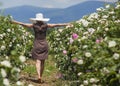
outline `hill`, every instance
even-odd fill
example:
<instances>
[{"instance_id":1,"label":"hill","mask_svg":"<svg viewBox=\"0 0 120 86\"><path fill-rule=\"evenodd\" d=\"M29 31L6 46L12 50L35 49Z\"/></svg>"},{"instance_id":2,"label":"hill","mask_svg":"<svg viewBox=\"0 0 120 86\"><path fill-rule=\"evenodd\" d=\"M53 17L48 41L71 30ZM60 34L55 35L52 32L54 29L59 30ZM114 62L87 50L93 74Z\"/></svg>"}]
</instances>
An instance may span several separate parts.
<instances>
[{"instance_id":1,"label":"hill","mask_svg":"<svg viewBox=\"0 0 120 86\"><path fill-rule=\"evenodd\" d=\"M87 15L91 13L96 11L96 8L103 7L105 4L105 2L97 1L85 1L87 2L80 3L76 5L66 8L62 9L58 8L45 8L30 6L22 6L10 8L4 10L4 14L7 15L8 15L8 14L13 16L14 18L14 19L24 22L29 22L29 18L31 18L35 17L35 14L41 12L46 16L44 17L47 17L51 19L49 22L52 23L59 23L57 22L61 23L73 21L75 21L81 18L82 16Z\"/></svg>"}]
</instances>

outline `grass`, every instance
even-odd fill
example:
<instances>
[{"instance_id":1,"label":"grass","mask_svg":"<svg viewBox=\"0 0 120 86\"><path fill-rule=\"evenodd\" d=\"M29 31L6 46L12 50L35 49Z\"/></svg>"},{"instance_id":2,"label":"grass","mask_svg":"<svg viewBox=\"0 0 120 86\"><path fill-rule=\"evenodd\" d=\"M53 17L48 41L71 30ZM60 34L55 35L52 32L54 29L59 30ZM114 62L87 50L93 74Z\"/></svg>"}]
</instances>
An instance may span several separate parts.
<instances>
[{"instance_id":1,"label":"grass","mask_svg":"<svg viewBox=\"0 0 120 86\"><path fill-rule=\"evenodd\" d=\"M46 76L50 76L50 75L55 73L57 70L57 69L54 64L53 58L49 55L49 60L48 58L45 62L45 67L43 77ZM32 75L36 74L35 61L34 61L31 59L30 58L27 62L27 66L25 67L23 71L24 73L28 73L28 74Z\"/></svg>"}]
</instances>

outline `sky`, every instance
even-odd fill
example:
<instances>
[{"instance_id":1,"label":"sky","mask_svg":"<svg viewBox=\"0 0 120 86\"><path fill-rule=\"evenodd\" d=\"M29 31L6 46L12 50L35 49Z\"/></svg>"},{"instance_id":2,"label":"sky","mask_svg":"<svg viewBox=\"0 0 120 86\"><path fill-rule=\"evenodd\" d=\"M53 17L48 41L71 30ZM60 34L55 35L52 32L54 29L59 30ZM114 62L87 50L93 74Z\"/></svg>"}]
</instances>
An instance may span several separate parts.
<instances>
[{"instance_id":1,"label":"sky","mask_svg":"<svg viewBox=\"0 0 120 86\"><path fill-rule=\"evenodd\" d=\"M92 0L0 0L0 8L8 8L24 5L30 5L38 7L55 8L65 8L76 4L81 3L85 1L94 1ZM110 2L114 2L118 0L93 0L96 1L101 1Z\"/></svg>"}]
</instances>

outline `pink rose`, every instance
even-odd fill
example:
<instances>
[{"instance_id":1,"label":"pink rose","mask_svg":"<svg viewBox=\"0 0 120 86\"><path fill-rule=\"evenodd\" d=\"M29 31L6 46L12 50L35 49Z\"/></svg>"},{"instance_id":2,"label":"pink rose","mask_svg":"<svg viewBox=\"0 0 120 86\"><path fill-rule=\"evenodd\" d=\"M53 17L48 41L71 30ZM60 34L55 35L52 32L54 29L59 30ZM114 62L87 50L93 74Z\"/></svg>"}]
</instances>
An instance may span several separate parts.
<instances>
[{"instance_id":1,"label":"pink rose","mask_svg":"<svg viewBox=\"0 0 120 86\"><path fill-rule=\"evenodd\" d=\"M77 63L78 62L78 58L72 58L72 62Z\"/></svg>"},{"instance_id":2,"label":"pink rose","mask_svg":"<svg viewBox=\"0 0 120 86\"><path fill-rule=\"evenodd\" d=\"M98 43L102 42L102 38L98 39L96 39L96 43Z\"/></svg>"},{"instance_id":3,"label":"pink rose","mask_svg":"<svg viewBox=\"0 0 120 86\"><path fill-rule=\"evenodd\" d=\"M98 39L97 38L96 43L100 43L102 41Z\"/></svg>"},{"instance_id":4,"label":"pink rose","mask_svg":"<svg viewBox=\"0 0 120 86\"><path fill-rule=\"evenodd\" d=\"M74 40L71 38L70 40L70 44L72 44Z\"/></svg>"},{"instance_id":5,"label":"pink rose","mask_svg":"<svg viewBox=\"0 0 120 86\"><path fill-rule=\"evenodd\" d=\"M73 33L72 36L73 39L77 39L78 37L79 36L75 33Z\"/></svg>"},{"instance_id":6,"label":"pink rose","mask_svg":"<svg viewBox=\"0 0 120 86\"><path fill-rule=\"evenodd\" d=\"M65 50L63 50L63 54L65 54L66 56L67 52L66 50Z\"/></svg>"}]
</instances>

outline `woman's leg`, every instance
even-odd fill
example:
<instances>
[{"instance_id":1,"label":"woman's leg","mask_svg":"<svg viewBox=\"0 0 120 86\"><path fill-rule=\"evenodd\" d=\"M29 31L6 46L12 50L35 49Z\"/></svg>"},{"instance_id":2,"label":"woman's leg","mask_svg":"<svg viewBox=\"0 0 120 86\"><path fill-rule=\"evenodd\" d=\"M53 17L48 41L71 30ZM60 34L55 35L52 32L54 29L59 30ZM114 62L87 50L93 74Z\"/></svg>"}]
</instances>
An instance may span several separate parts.
<instances>
[{"instance_id":1,"label":"woman's leg","mask_svg":"<svg viewBox=\"0 0 120 86\"><path fill-rule=\"evenodd\" d=\"M45 60L38 60L37 58L36 63L36 67L38 75L38 79L40 79L41 80L44 69L44 64Z\"/></svg>"},{"instance_id":2,"label":"woman's leg","mask_svg":"<svg viewBox=\"0 0 120 86\"><path fill-rule=\"evenodd\" d=\"M44 69L44 66L45 60L41 60L41 66L40 73L40 77L42 77Z\"/></svg>"},{"instance_id":3,"label":"woman's leg","mask_svg":"<svg viewBox=\"0 0 120 86\"><path fill-rule=\"evenodd\" d=\"M41 61L37 59L36 62L36 68L38 76L38 78L42 78L40 76L40 67Z\"/></svg>"}]
</instances>

